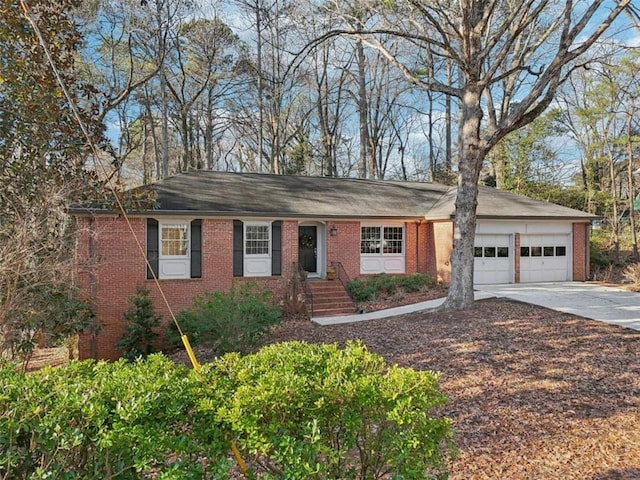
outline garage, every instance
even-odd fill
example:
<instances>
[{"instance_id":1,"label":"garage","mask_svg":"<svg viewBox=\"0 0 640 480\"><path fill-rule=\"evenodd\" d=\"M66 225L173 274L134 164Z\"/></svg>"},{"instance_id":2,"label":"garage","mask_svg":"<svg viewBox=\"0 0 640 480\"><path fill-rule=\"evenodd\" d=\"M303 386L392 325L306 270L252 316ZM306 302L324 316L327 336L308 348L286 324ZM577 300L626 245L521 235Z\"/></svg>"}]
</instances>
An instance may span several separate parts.
<instances>
[{"instance_id":1,"label":"garage","mask_svg":"<svg viewBox=\"0 0 640 480\"><path fill-rule=\"evenodd\" d=\"M566 281L571 280L570 271L570 236L563 234L549 235L521 235L520 242L520 283Z\"/></svg>"},{"instance_id":2,"label":"garage","mask_svg":"<svg viewBox=\"0 0 640 480\"><path fill-rule=\"evenodd\" d=\"M475 239L474 256L474 284L500 284L513 282L513 258L512 235L504 234L477 234Z\"/></svg>"}]
</instances>

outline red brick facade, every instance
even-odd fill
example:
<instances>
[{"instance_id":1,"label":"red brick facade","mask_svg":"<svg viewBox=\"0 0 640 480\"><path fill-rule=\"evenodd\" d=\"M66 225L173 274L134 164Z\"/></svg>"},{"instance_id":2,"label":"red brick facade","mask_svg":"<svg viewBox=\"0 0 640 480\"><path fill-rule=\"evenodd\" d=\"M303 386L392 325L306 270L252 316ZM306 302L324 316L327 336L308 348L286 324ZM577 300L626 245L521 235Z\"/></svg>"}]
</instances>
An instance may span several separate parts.
<instances>
[{"instance_id":1,"label":"red brick facade","mask_svg":"<svg viewBox=\"0 0 640 480\"><path fill-rule=\"evenodd\" d=\"M573 226L573 281L585 281L589 278L590 272L590 259L589 261L590 253L589 241L590 237L590 224L580 223L574 223Z\"/></svg>"},{"instance_id":2,"label":"red brick facade","mask_svg":"<svg viewBox=\"0 0 640 480\"><path fill-rule=\"evenodd\" d=\"M360 222L356 221L349 222L330 222L330 226L335 226L337 232L335 236L327 235L327 260L329 263L333 261L341 263L350 279L357 278L360 274Z\"/></svg>"},{"instance_id":3,"label":"red brick facade","mask_svg":"<svg viewBox=\"0 0 640 480\"><path fill-rule=\"evenodd\" d=\"M450 262L453 245L453 222L448 221L444 222L429 223L430 232L427 236L429 240L427 245L428 263L427 273L431 275L435 275L439 282L449 284L451 277L451 266Z\"/></svg>"},{"instance_id":4,"label":"red brick facade","mask_svg":"<svg viewBox=\"0 0 640 480\"><path fill-rule=\"evenodd\" d=\"M147 280L143 255L146 243L146 218L134 218L129 221L140 244L139 246L123 218L102 216L92 219L82 217L78 219L79 229L77 240L78 283L89 296L95 299L96 320L98 328L94 334L86 332L80 342L80 358L90 357L114 359L120 355L115 346L123 332L122 314L130 308L129 299L134 295L137 285L144 285L151 293L156 310L166 321L170 321L169 310L153 280ZM282 221L282 275L253 278L233 277L233 219L206 219L202 221L202 278L159 281L167 301L174 314L191 305L194 296L210 291L228 291L234 282L256 280L280 295L298 264L298 220L286 220ZM411 221L404 224L404 240L405 272L409 274L418 272L437 277L440 282L449 283L451 274L450 258L452 249L453 227L452 221L434 222ZM326 222L326 264L318 270L323 271L333 262L340 262L351 279L360 277L360 221L346 221ZM588 275L588 251L589 225L575 223L573 227L573 280L585 280ZM515 254L516 281L519 281L519 257ZM519 235L516 234L516 252L519 253ZM334 226L335 236L329 233Z\"/></svg>"}]
</instances>

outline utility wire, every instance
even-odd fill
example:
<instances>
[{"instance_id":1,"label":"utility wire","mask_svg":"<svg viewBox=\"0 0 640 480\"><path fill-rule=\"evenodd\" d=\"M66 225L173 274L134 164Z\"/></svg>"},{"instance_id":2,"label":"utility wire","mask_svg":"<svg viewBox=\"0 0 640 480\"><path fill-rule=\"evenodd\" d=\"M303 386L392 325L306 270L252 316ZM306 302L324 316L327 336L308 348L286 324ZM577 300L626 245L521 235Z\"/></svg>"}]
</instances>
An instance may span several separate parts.
<instances>
[{"instance_id":1,"label":"utility wire","mask_svg":"<svg viewBox=\"0 0 640 480\"><path fill-rule=\"evenodd\" d=\"M74 116L95 158L96 163L107 180L108 187L114 192L115 202L131 233L149 271L167 309L173 322L178 330L195 372L200 373L201 368L191 347L187 336L183 332L155 272L151 266L146 252L131 223L125 208L117 194L112 181L112 177L108 175L97 149L81 116L77 106L68 89L51 55L49 47L31 13L26 0L19 0L26 18L33 28L38 40L44 51L55 77L67 100ZM239 468L244 476L248 479L248 469L234 439L231 440L231 449Z\"/></svg>"},{"instance_id":2,"label":"utility wire","mask_svg":"<svg viewBox=\"0 0 640 480\"><path fill-rule=\"evenodd\" d=\"M26 18L33 28L37 38L44 51L48 62L55 76L57 81L65 96L72 112L89 146L94 157L95 162L106 179L108 185L113 193L117 207L125 221L129 230L132 235L139 250L145 261L146 266L151 273L152 277L173 322L176 326L181 337L185 336L170 305L156 274L150 263L145 250L132 225L128 215L121 200L117 194L115 186L103 163L98 151L80 114L79 110L66 85L54 61L47 43L44 38L25 0L19 0Z\"/></svg>"}]
</instances>

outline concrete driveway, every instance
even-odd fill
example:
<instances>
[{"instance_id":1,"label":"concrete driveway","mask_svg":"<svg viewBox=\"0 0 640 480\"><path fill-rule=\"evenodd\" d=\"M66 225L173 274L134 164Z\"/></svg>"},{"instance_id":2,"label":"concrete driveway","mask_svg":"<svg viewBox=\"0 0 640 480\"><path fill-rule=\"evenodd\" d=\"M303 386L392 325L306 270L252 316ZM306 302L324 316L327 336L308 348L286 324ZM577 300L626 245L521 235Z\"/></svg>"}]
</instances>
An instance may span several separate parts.
<instances>
[{"instance_id":1,"label":"concrete driveway","mask_svg":"<svg viewBox=\"0 0 640 480\"><path fill-rule=\"evenodd\" d=\"M640 331L640 293L632 292L621 289L580 282L561 282L554 283L488 285L476 285L475 290L480 292L498 297L502 297L537 305L583 317L629 328Z\"/></svg>"}]
</instances>

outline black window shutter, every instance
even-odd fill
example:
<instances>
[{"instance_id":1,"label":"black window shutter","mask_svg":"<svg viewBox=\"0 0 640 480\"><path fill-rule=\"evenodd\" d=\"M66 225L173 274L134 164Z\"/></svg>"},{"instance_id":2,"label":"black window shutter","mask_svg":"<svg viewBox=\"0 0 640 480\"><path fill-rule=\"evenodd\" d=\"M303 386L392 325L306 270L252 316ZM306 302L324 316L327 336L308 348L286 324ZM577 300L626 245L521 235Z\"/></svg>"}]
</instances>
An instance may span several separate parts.
<instances>
[{"instance_id":1,"label":"black window shutter","mask_svg":"<svg viewBox=\"0 0 640 480\"><path fill-rule=\"evenodd\" d=\"M277 276L281 275L282 271L282 221L274 221L272 224L272 275Z\"/></svg>"},{"instance_id":2,"label":"black window shutter","mask_svg":"<svg viewBox=\"0 0 640 480\"><path fill-rule=\"evenodd\" d=\"M191 278L202 278L202 219L196 219L191 222L191 263L190 274Z\"/></svg>"},{"instance_id":3,"label":"black window shutter","mask_svg":"<svg viewBox=\"0 0 640 480\"><path fill-rule=\"evenodd\" d=\"M239 220L233 220L233 277L243 277L243 254L244 250L243 229L243 222Z\"/></svg>"},{"instance_id":4,"label":"black window shutter","mask_svg":"<svg viewBox=\"0 0 640 480\"><path fill-rule=\"evenodd\" d=\"M147 279L153 279L153 274L158 275L159 240L159 230L158 221L149 217L147 220L147 239L146 243L147 251L147 256L150 267L151 265L151 271L147 266Z\"/></svg>"}]
</instances>

